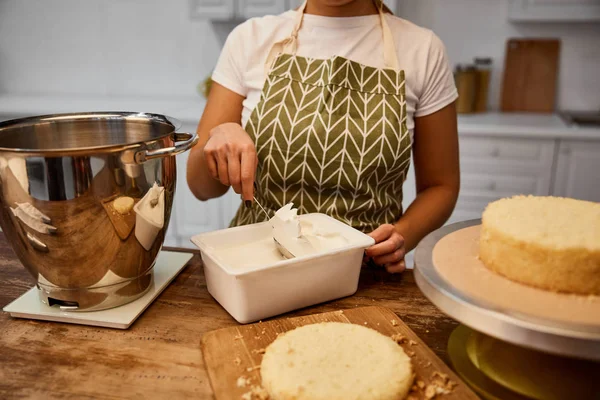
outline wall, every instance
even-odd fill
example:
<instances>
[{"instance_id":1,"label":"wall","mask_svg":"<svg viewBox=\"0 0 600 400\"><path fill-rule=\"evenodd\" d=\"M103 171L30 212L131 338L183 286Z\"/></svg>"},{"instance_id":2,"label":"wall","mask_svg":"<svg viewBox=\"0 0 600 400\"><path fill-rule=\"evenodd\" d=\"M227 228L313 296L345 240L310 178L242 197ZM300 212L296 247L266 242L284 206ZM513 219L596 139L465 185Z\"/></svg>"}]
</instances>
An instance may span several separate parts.
<instances>
[{"instance_id":1,"label":"wall","mask_svg":"<svg viewBox=\"0 0 600 400\"><path fill-rule=\"evenodd\" d=\"M195 96L197 84L209 74L215 63L225 37L234 24L214 24L204 21L190 19L188 0L114 0L92 1L68 0L0 0L0 92L27 94L81 94L127 96ZM470 62L474 56L492 56L495 62L491 100L493 108L498 106L505 40L511 36L558 36L564 41L559 89L559 108L600 110L600 80L598 74L600 63L600 24L512 24L507 21L508 0L398 0L401 15L437 32L445 42L452 62Z\"/></svg>"},{"instance_id":2,"label":"wall","mask_svg":"<svg viewBox=\"0 0 600 400\"><path fill-rule=\"evenodd\" d=\"M515 24L508 22L507 16L509 0L400 0L400 15L417 23L434 30L443 40L453 63L471 62L474 56L492 56L495 63L490 101L492 107L497 108L499 103L504 56L505 42L508 37L557 37L562 39L562 51L559 81L558 105L559 109L600 110L600 80L598 75L600 70L600 23L561 23Z\"/></svg>"},{"instance_id":3,"label":"wall","mask_svg":"<svg viewBox=\"0 0 600 400\"><path fill-rule=\"evenodd\" d=\"M188 0L110 0L96 1L64 0L0 0L0 91L6 93L33 94L76 94L153 96L196 96L196 85L209 74L217 59L223 40L231 26L215 25L205 21L191 20Z\"/></svg>"}]
</instances>

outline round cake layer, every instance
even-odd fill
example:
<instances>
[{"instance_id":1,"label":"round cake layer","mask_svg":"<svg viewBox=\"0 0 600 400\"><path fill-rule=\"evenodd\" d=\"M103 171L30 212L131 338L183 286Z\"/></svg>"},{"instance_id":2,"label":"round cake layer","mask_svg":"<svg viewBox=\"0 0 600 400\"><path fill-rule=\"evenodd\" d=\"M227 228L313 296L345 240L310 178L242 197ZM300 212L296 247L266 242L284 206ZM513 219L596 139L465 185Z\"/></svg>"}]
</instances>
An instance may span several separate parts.
<instances>
[{"instance_id":1,"label":"round cake layer","mask_svg":"<svg viewBox=\"0 0 600 400\"><path fill-rule=\"evenodd\" d=\"M413 373L410 359L399 345L390 338L372 329L360 325L332 322L303 326L281 335L267 347L261 365L262 384L272 400L353 400L399 400L405 398L411 387L413 379Z\"/></svg>"},{"instance_id":2,"label":"round cake layer","mask_svg":"<svg viewBox=\"0 0 600 400\"><path fill-rule=\"evenodd\" d=\"M512 198L503 199L489 204L483 214L479 253L480 258L486 267L512 280L547 290L580 294L600 294L600 203L596 203L565 198L525 196L517 196Z\"/></svg>"}]
</instances>

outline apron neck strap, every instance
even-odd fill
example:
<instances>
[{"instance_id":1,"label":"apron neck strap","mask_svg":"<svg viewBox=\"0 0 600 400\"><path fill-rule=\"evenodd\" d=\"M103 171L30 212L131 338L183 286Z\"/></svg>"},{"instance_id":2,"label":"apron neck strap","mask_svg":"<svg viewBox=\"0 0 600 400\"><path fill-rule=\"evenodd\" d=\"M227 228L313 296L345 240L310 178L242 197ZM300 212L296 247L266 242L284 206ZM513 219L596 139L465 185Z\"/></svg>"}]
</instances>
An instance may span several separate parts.
<instances>
[{"instance_id":1,"label":"apron neck strap","mask_svg":"<svg viewBox=\"0 0 600 400\"><path fill-rule=\"evenodd\" d=\"M297 50L298 34L301 28L304 17L306 6L308 0L305 0L297 11L292 32L290 36L278 42L274 43L270 50L265 63L265 74L267 75L271 68L277 55L281 53L291 54L295 55ZM396 71L400 69L397 55L392 33L385 16L385 12L389 12L389 9L384 5L383 0L373 0L378 10L382 33L384 57L385 66Z\"/></svg>"}]
</instances>

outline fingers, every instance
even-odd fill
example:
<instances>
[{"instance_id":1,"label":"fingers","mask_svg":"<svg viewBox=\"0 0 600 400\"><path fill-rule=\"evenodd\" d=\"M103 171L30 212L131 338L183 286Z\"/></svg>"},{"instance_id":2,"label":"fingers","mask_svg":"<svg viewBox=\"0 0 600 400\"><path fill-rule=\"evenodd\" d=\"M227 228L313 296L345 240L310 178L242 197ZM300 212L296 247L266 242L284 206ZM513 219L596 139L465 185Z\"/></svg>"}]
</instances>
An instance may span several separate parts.
<instances>
[{"instance_id":1,"label":"fingers","mask_svg":"<svg viewBox=\"0 0 600 400\"><path fill-rule=\"evenodd\" d=\"M211 130L209 139L205 145L204 150L205 157L208 169L212 176L226 186L232 186L235 192L242 195L245 201L251 201L253 197L253 184L258 163L255 147L253 142L246 132L237 124L228 123L218 126Z\"/></svg>"},{"instance_id":2,"label":"fingers","mask_svg":"<svg viewBox=\"0 0 600 400\"><path fill-rule=\"evenodd\" d=\"M403 260L405 256L405 252L404 248L400 248L392 252L387 253L378 257L374 257L373 260L376 264L381 265L395 264Z\"/></svg>"},{"instance_id":3,"label":"fingers","mask_svg":"<svg viewBox=\"0 0 600 400\"><path fill-rule=\"evenodd\" d=\"M227 165L228 181L236 193L240 194L242 192L241 179L241 164L240 155L234 152L227 155Z\"/></svg>"},{"instance_id":4,"label":"fingers","mask_svg":"<svg viewBox=\"0 0 600 400\"><path fill-rule=\"evenodd\" d=\"M218 169L217 163L215 159L214 154L209 148L205 148L204 152L205 154L205 158L209 172L212 177L217 180L219 180Z\"/></svg>"},{"instance_id":5,"label":"fingers","mask_svg":"<svg viewBox=\"0 0 600 400\"><path fill-rule=\"evenodd\" d=\"M375 245L366 250L365 255L365 263L369 258L372 263L385 267L389 273L398 273L402 272L407 268L404 260L405 254L405 244L404 239L395 229L393 225L387 224L379 227L370 234L376 241Z\"/></svg>"},{"instance_id":6,"label":"fingers","mask_svg":"<svg viewBox=\"0 0 600 400\"><path fill-rule=\"evenodd\" d=\"M376 257L387 254L391 253L404 246L404 240L401 235L394 232L388 239L371 247L366 250L367 255L371 257Z\"/></svg>"},{"instance_id":7,"label":"fingers","mask_svg":"<svg viewBox=\"0 0 600 400\"><path fill-rule=\"evenodd\" d=\"M369 234L375 241L377 243L383 242L384 241L389 238L394 231L394 229L393 225L389 224L384 224L386 225L382 225Z\"/></svg>"},{"instance_id":8,"label":"fingers","mask_svg":"<svg viewBox=\"0 0 600 400\"><path fill-rule=\"evenodd\" d=\"M228 158L224 151L218 151L215 158L217 159L218 178L222 184L228 186L230 185L228 167Z\"/></svg>"},{"instance_id":9,"label":"fingers","mask_svg":"<svg viewBox=\"0 0 600 400\"><path fill-rule=\"evenodd\" d=\"M386 265L386 268L387 272L392 273L401 273L405 271L406 269L406 265L404 260L401 261L397 263L391 264Z\"/></svg>"},{"instance_id":10,"label":"fingers","mask_svg":"<svg viewBox=\"0 0 600 400\"><path fill-rule=\"evenodd\" d=\"M247 148L242 152L241 157L241 169L240 174L241 184L241 188L239 193L241 193L244 200L252 200L254 196L254 186L257 162L257 157L254 148Z\"/></svg>"},{"instance_id":11,"label":"fingers","mask_svg":"<svg viewBox=\"0 0 600 400\"><path fill-rule=\"evenodd\" d=\"M367 249L366 252L367 256L372 257L376 257L394 252L404 246L404 238L398 233L394 229L393 225L383 225L371 233L371 236L375 238L376 244Z\"/></svg>"}]
</instances>

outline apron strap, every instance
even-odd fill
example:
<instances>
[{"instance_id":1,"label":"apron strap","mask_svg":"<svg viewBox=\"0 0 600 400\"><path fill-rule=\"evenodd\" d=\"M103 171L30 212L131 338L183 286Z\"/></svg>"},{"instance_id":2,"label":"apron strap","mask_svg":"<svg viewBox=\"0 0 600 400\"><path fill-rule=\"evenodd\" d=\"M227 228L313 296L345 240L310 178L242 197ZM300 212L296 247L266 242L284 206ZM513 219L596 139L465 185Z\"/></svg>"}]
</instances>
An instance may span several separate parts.
<instances>
[{"instance_id":1,"label":"apron strap","mask_svg":"<svg viewBox=\"0 0 600 400\"><path fill-rule=\"evenodd\" d=\"M308 0L305 0L297 11L293 29L290 36L273 44L269 52L264 66L265 70L265 75L268 75L278 54L283 53L295 55L297 50L297 43L298 33L301 28L307 3ZM384 13L392 14L388 7L383 2L383 0L373 0L378 10L382 32L384 56L384 60L386 67L398 71L400 68L392 33Z\"/></svg>"}]
</instances>

